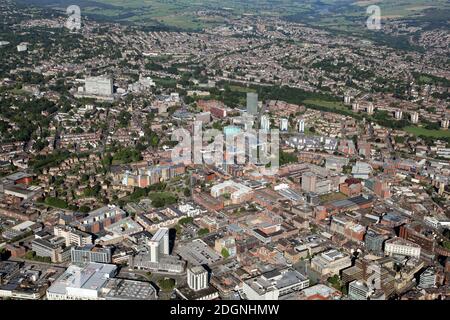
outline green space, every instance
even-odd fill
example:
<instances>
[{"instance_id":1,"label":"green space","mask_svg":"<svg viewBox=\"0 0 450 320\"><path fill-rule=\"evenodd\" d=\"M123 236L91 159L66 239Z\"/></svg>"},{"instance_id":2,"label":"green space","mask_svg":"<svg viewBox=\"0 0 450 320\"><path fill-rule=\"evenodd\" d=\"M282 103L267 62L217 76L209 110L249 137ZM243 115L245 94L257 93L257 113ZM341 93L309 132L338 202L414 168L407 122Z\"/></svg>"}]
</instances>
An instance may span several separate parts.
<instances>
[{"instance_id":1,"label":"green space","mask_svg":"<svg viewBox=\"0 0 450 320\"><path fill-rule=\"evenodd\" d=\"M174 289L176 284L176 283L175 279L171 278L164 278L158 280L158 286L162 289L160 290L166 291L170 291Z\"/></svg>"},{"instance_id":2,"label":"green space","mask_svg":"<svg viewBox=\"0 0 450 320\"><path fill-rule=\"evenodd\" d=\"M414 126L410 126L403 128L403 130L409 133L411 133L417 136L422 136L436 138L450 138L450 131L448 130L430 130L425 128Z\"/></svg>"},{"instance_id":3,"label":"green space","mask_svg":"<svg viewBox=\"0 0 450 320\"><path fill-rule=\"evenodd\" d=\"M334 201L343 200L348 198L345 194L338 192L334 192L336 193L331 193L319 196L320 199L322 203L326 203Z\"/></svg>"}]
</instances>

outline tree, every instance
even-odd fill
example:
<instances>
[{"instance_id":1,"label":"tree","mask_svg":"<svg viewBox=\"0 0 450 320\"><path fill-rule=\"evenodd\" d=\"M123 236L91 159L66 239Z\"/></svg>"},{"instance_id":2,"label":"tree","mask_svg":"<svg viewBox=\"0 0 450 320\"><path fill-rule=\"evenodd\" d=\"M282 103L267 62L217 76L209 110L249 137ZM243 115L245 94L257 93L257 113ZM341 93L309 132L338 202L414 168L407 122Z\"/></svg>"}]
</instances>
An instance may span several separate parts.
<instances>
[{"instance_id":1,"label":"tree","mask_svg":"<svg viewBox=\"0 0 450 320\"><path fill-rule=\"evenodd\" d=\"M203 236L209 233L209 229L205 228L201 228L203 229L199 229L197 233L198 236Z\"/></svg>"},{"instance_id":2,"label":"tree","mask_svg":"<svg viewBox=\"0 0 450 320\"><path fill-rule=\"evenodd\" d=\"M162 278L164 279L159 279L158 282L159 287L164 291L172 291L175 286L176 282L174 279L170 278Z\"/></svg>"},{"instance_id":3,"label":"tree","mask_svg":"<svg viewBox=\"0 0 450 320\"><path fill-rule=\"evenodd\" d=\"M225 259L229 257L230 255L227 249L226 248L222 248L221 253L221 254Z\"/></svg>"}]
</instances>

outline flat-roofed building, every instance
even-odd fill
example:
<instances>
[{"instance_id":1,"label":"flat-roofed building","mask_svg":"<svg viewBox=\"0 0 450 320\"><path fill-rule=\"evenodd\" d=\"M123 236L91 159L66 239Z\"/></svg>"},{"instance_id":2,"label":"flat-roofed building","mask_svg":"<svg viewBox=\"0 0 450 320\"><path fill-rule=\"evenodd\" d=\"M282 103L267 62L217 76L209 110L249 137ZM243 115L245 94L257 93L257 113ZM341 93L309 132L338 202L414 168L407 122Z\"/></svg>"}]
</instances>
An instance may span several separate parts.
<instances>
[{"instance_id":1,"label":"flat-roofed building","mask_svg":"<svg viewBox=\"0 0 450 320\"><path fill-rule=\"evenodd\" d=\"M351 266L352 262L351 261L350 256L340 252L337 250L333 249L322 253L314 257L311 262L311 268L316 271L323 276L326 275L334 275L339 274L340 271Z\"/></svg>"},{"instance_id":2,"label":"flat-roofed building","mask_svg":"<svg viewBox=\"0 0 450 320\"><path fill-rule=\"evenodd\" d=\"M282 270L274 270L250 279L243 282L243 292L248 300L278 300L291 293L299 291L308 287L310 282L307 277L295 270L291 269L286 269Z\"/></svg>"},{"instance_id":3,"label":"flat-roofed building","mask_svg":"<svg viewBox=\"0 0 450 320\"><path fill-rule=\"evenodd\" d=\"M64 238L66 246L74 245L77 246L83 246L94 243L93 242L92 237L93 236L89 234L81 231L69 226L59 225L58 225L54 227L53 231L55 236Z\"/></svg>"},{"instance_id":4,"label":"flat-roofed building","mask_svg":"<svg viewBox=\"0 0 450 320\"><path fill-rule=\"evenodd\" d=\"M418 258L420 258L421 252L421 246L410 241L397 237L386 241L385 246L385 254L391 256L397 255Z\"/></svg>"},{"instance_id":5,"label":"flat-roofed building","mask_svg":"<svg viewBox=\"0 0 450 320\"><path fill-rule=\"evenodd\" d=\"M253 189L242 184L229 180L214 186L211 189L211 196L216 198L225 195L229 195L230 199L233 204L239 204L243 202L248 201L253 197Z\"/></svg>"},{"instance_id":6,"label":"flat-roofed building","mask_svg":"<svg viewBox=\"0 0 450 320\"><path fill-rule=\"evenodd\" d=\"M76 263L76 264L96 262L97 263L111 263L111 248L103 248L97 247L93 245L87 245L83 247L73 247L71 250L71 259L72 263Z\"/></svg>"},{"instance_id":7,"label":"flat-roofed building","mask_svg":"<svg viewBox=\"0 0 450 320\"><path fill-rule=\"evenodd\" d=\"M107 283L109 279L115 276L117 272L117 266L109 264L90 263L83 267L73 265L69 266L65 272L47 289L47 300L99 300L101 297L101 292Z\"/></svg>"},{"instance_id":8,"label":"flat-roofed building","mask_svg":"<svg viewBox=\"0 0 450 320\"><path fill-rule=\"evenodd\" d=\"M113 82L112 78L108 77L89 77L85 79L85 93L91 95L109 96L113 94Z\"/></svg>"}]
</instances>

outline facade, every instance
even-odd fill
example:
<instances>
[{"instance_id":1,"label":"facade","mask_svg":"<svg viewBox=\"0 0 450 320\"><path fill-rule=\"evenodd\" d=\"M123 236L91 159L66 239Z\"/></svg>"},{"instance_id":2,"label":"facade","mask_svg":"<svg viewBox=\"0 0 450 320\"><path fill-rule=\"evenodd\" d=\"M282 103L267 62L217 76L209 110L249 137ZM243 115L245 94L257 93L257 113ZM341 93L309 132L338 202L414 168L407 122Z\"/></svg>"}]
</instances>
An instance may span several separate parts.
<instances>
[{"instance_id":1,"label":"facade","mask_svg":"<svg viewBox=\"0 0 450 320\"><path fill-rule=\"evenodd\" d=\"M262 117L261 115L260 126L261 130L268 131L270 130L270 120L268 116L267 115L263 115Z\"/></svg>"},{"instance_id":2,"label":"facade","mask_svg":"<svg viewBox=\"0 0 450 320\"><path fill-rule=\"evenodd\" d=\"M44 238L39 238L32 241L31 246L32 244L32 251L34 251L36 255L40 257L46 257L50 258L53 263L59 263L67 261L70 259L70 248L66 247L64 238L48 236Z\"/></svg>"},{"instance_id":3,"label":"facade","mask_svg":"<svg viewBox=\"0 0 450 320\"><path fill-rule=\"evenodd\" d=\"M365 237L364 241L365 241L366 248L368 251L378 255L381 255L383 251L383 244L385 240L385 236L376 233L370 230L366 233Z\"/></svg>"},{"instance_id":4,"label":"facade","mask_svg":"<svg viewBox=\"0 0 450 320\"><path fill-rule=\"evenodd\" d=\"M208 281L208 272L204 267L200 266L195 266L187 269L187 281L188 285L192 290L197 291L205 289L209 286Z\"/></svg>"},{"instance_id":5,"label":"facade","mask_svg":"<svg viewBox=\"0 0 450 320\"><path fill-rule=\"evenodd\" d=\"M420 274L419 282L419 286L422 288L432 288L436 286L437 276L435 271L432 267L428 267L422 274Z\"/></svg>"},{"instance_id":6,"label":"facade","mask_svg":"<svg viewBox=\"0 0 450 320\"><path fill-rule=\"evenodd\" d=\"M71 261L76 264L96 262L97 263L111 263L111 250L108 248L100 248L93 245L87 245L83 247L73 247L71 250Z\"/></svg>"},{"instance_id":7,"label":"facade","mask_svg":"<svg viewBox=\"0 0 450 320\"><path fill-rule=\"evenodd\" d=\"M299 120L298 125L299 134L300 133L304 133L305 131L305 121L306 120L303 119Z\"/></svg>"},{"instance_id":8,"label":"facade","mask_svg":"<svg viewBox=\"0 0 450 320\"><path fill-rule=\"evenodd\" d=\"M155 234L149 242L150 252L150 261L156 263L158 263L160 258L160 254L169 255L169 229L167 228L160 228Z\"/></svg>"},{"instance_id":9,"label":"facade","mask_svg":"<svg viewBox=\"0 0 450 320\"><path fill-rule=\"evenodd\" d=\"M288 119L284 118L281 118L280 121L280 130L283 131L288 131L288 127L289 123Z\"/></svg>"},{"instance_id":10,"label":"facade","mask_svg":"<svg viewBox=\"0 0 450 320\"><path fill-rule=\"evenodd\" d=\"M395 255L407 256L416 258L420 258L421 252L421 247L413 242L397 237L386 241L385 246L385 254L390 256Z\"/></svg>"},{"instance_id":11,"label":"facade","mask_svg":"<svg viewBox=\"0 0 450 320\"><path fill-rule=\"evenodd\" d=\"M74 228L69 226L58 225L53 228L55 236L64 238L66 246L74 245L77 246L83 246L88 245L93 243L92 237L93 236L85 232L80 231Z\"/></svg>"},{"instance_id":12,"label":"facade","mask_svg":"<svg viewBox=\"0 0 450 320\"><path fill-rule=\"evenodd\" d=\"M367 300L369 297L371 289L362 281L356 280L349 284L349 288L348 295L350 299L355 300Z\"/></svg>"}]
</instances>

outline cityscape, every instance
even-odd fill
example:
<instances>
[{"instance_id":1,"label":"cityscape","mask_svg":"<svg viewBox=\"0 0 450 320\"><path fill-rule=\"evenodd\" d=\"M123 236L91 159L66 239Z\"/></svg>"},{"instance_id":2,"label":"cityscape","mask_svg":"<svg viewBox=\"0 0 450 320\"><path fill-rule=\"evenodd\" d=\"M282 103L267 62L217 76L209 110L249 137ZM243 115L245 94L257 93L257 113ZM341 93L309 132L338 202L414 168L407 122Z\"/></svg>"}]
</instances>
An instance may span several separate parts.
<instances>
[{"instance_id":1,"label":"cityscape","mask_svg":"<svg viewBox=\"0 0 450 320\"><path fill-rule=\"evenodd\" d=\"M0 300L71 300L212 301L363 300L450 300L450 4L446 1L267 0L242 2L207 0L200 4L188 1L133 0L126 3L113 0L75 1L0 0L0 186ZM204 315L208 310L174 310L173 314ZM268 305L259 309L260 315L279 312Z\"/></svg>"}]
</instances>

